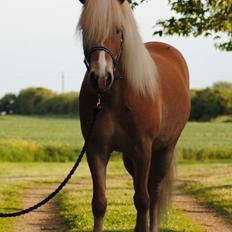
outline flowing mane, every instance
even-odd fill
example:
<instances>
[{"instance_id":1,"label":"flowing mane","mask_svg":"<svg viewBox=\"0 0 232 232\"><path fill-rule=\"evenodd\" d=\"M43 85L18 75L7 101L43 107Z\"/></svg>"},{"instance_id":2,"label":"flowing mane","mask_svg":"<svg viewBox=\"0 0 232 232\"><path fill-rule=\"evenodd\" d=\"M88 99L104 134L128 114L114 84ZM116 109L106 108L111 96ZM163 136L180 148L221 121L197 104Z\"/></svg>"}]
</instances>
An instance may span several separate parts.
<instances>
[{"instance_id":1,"label":"flowing mane","mask_svg":"<svg viewBox=\"0 0 232 232\"><path fill-rule=\"evenodd\" d=\"M118 29L122 30L124 39L123 46L123 50L121 64L125 75L134 90L143 95L149 94L150 96L154 96L156 92L156 66L145 46L138 32L137 26L131 9L127 1L122 4L117 0L86 0L83 9L80 19L78 28L82 31L84 50L89 50L92 46L105 40L111 36L114 30Z\"/></svg>"}]
</instances>

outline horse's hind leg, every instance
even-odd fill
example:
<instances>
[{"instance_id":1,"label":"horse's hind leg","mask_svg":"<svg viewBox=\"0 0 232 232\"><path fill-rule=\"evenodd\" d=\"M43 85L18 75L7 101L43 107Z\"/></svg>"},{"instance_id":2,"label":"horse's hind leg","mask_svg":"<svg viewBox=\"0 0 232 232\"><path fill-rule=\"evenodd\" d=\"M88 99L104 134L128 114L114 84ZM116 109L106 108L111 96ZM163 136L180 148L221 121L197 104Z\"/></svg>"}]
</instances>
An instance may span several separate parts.
<instances>
[{"instance_id":1,"label":"horse's hind leg","mask_svg":"<svg viewBox=\"0 0 232 232\"><path fill-rule=\"evenodd\" d=\"M166 148L155 151L153 151L149 179L149 186L148 186L150 198L150 232L158 232L158 226L160 213L165 206L166 206L167 200L170 195L172 184L172 173L174 165L173 158L174 160L174 154L175 146L171 146Z\"/></svg>"},{"instance_id":2,"label":"horse's hind leg","mask_svg":"<svg viewBox=\"0 0 232 232\"><path fill-rule=\"evenodd\" d=\"M109 152L108 152L101 150L101 151L95 148L88 148L87 154L87 158L88 164L90 168L91 173L93 182L93 192L92 205L92 209L94 217L94 227L93 232L102 232L103 230L103 220L106 210L107 204L106 195L105 197L106 183L106 167L108 162L109 156Z\"/></svg>"},{"instance_id":3,"label":"horse's hind leg","mask_svg":"<svg viewBox=\"0 0 232 232\"><path fill-rule=\"evenodd\" d=\"M148 232L148 215L149 205L148 182L149 174L151 155L151 145L148 141L145 145L145 143L141 145L135 145L135 147L134 151L130 154L130 159L131 161L127 168L132 175L134 180L134 187L135 191L134 198L134 202L137 212L137 217L136 221L135 232ZM133 170L132 168L133 165Z\"/></svg>"}]
</instances>

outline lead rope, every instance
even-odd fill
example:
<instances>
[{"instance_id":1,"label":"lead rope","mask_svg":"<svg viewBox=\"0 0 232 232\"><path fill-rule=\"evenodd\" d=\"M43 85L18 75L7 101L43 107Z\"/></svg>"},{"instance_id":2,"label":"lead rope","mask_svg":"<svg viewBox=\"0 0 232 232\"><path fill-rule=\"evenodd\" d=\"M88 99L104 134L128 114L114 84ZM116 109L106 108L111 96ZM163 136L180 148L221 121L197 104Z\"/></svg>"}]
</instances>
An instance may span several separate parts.
<instances>
[{"instance_id":1,"label":"lead rope","mask_svg":"<svg viewBox=\"0 0 232 232\"><path fill-rule=\"evenodd\" d=\"M93 120L92 120L89 133L86 139L83 147L78 158L75 163L73 167L67 176L61 184L49 195L43 200L33 206L23 210L17 212L11 213L0 213L0 218L18 217L19 216L27 214L39 208L47 203L59 193L68 182L71 178L73 174L74 174L80 163L86 151L86 148L88 144L93 131L94 126L96 121L97 115L102 109L101 105L101 101L100 96L98 96L98 100L96 106L93 110Z\"/></svg>"}]
</instances>

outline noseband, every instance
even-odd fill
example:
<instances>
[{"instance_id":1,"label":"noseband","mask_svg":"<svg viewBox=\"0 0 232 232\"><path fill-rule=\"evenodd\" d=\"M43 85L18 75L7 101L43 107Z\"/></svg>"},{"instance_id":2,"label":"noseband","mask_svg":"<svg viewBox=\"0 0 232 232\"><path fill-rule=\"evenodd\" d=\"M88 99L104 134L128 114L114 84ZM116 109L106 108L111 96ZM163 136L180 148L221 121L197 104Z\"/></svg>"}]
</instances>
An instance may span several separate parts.
<instances>
[{"instance_id":1,"label":"noseband","mask_svg":"<svg viewBox=\"0 0 232 232\"><path fill-rule=\"evenodd\" d=\"M86 67L88 72L90 71L90 59L92 54L97 51L103 51L108 54L111 58L113 62L113 69L114 73L118 71L117 68L119 64L119 60L121 56L123 48L123 35L122 38L120 49L117 55L115 57L111 50L103 46L95 46L87 53L85 53L84 63ZM125 77L118 75L116 75L116 79L122 79Z\"/></svg>"},{"instance_id":2,"label":"noseband","mask_svg":"<svg viewBox=\"0 0 232 232\"><path fill-rule=\"evenodd\" d=\"M88 71L90 70L90 66L89 62L92 54L97 51L103 51L109 55L110 55L110 56L112 59L114 67L115 67L119 64L118 63L119 56L114 57L113 53L107 48L102 46L95 46L97 47L93 47L90 51L85 57L84 62Z\"/></svg>"}]
</instances>

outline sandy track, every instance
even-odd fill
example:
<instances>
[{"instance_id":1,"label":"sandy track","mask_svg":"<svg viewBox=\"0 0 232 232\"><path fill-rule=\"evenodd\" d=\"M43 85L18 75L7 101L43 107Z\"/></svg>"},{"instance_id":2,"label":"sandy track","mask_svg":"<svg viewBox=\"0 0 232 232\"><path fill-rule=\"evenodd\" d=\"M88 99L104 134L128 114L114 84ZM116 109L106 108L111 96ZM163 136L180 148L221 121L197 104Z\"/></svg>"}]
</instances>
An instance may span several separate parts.
<instances>
[{"instance_id":1,"label":"sandy track","mask_svg":"<svg viewBox=\"0 0 232 232\"><path fill-rule=\"evenodd\" d=\"M176 191L174 197L174 202L175 206L179 209L186 215L192 218L195 223L199 225L200 225L204 232L232 232L232 224L228 222L228 220L215 212L214 210L203 204L191 196L182 193L178 191Z\"/></svg>"},{"instance_id":2,"label":"sandy track","mask_svg":"<svg viewBox=\"0 0 232 232\"><path fill-rule=\"evenodd\" d=\"M65 225L64 221L60 216L58 212L58 202L55 200L51 200L48 204L40 208L34 212L18 218L17 217L16 222L14 228L14 232L67 232L69 228ZM38 202L54 190L55 186L50 186L52 187L43 187L39 189L34 188L28 190L24 192L23 204L23 208L26 208L31 206Z\"/></svg>"},{"instance_id":3,"label":"sandy track","mask_svg":"<svg viewBox=\"0 0 232 232\"><path fill-rule=\"evenodd\" d=\"M201 203L197 200L190 196L182 193L180 191L176 191L173 197L174 202L175 206L179 209L185 214L193 219L196 223L200 225L204 232L214 232L218 231L227 232L232 232L232 225L226 219L226 218L219 215L212 209ZM55 200L51 200L48 204L28 215L21 217L17 218L15 223L14 232L68 232L68 227L60 216L58 210L58 202ZM51 186L47 187L43 187L39 189L34 188L28 190L24 192L23 207L24 208L28 207L36 203L53 191L56 186ZM75 188L77 185L72 184L68 186L68 190L69 189ZM80 185L85 184L80 182L78 184Z\"/></svg>"}]
</instances>

